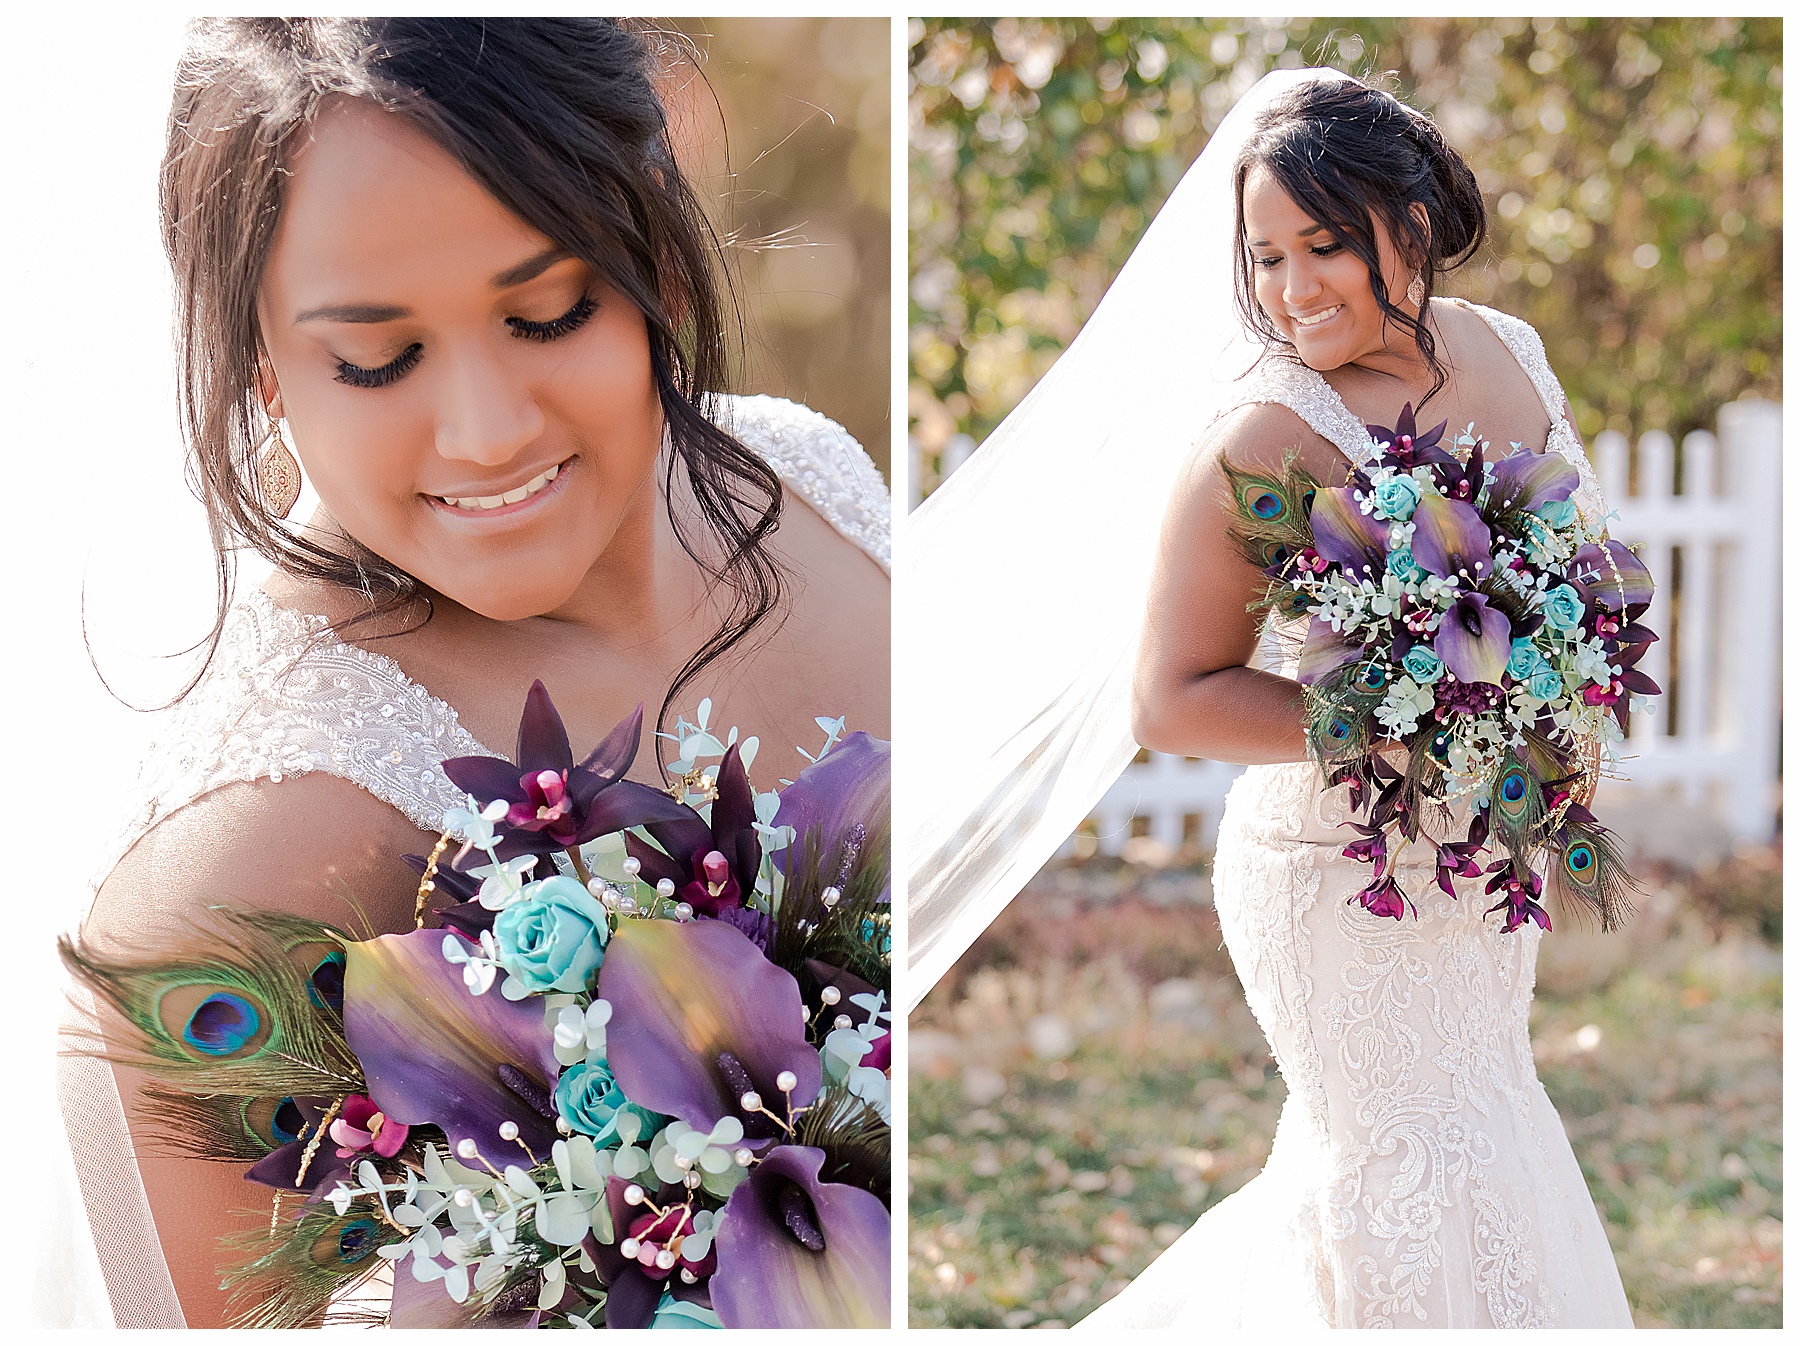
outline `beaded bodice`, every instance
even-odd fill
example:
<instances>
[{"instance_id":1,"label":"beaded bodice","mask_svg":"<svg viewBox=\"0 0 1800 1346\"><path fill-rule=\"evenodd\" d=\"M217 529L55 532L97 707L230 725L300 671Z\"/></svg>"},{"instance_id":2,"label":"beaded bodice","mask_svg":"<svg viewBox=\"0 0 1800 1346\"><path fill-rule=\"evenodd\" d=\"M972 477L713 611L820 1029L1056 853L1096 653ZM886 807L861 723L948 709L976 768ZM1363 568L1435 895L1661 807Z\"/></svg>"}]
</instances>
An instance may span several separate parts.
<instances>
[{"instance_id":1,"label":"beaded bodice","mask_svg":"<svg viewBox=\"0 0 1800 1346\"><path fill-rule=\"evenodd\" d=\"M259 590L242 599L230 612L212 667L199 687L179 706L147 755L138 788L139 804L100 877L146 832L168 814L226 783L283 779L318 770L346 778L393 806L424 830L436 831L445 810L465 802L438 767L445 757L491 753L462 726L454 709L408 677L391 658L331 637L326 619L284 609ZM846 430L817 412L781 398L758 396L723 399L718 422L767 459L786 487L886 570L891 556L888 490L875 466Z\"/></svg>"}]
</instances>

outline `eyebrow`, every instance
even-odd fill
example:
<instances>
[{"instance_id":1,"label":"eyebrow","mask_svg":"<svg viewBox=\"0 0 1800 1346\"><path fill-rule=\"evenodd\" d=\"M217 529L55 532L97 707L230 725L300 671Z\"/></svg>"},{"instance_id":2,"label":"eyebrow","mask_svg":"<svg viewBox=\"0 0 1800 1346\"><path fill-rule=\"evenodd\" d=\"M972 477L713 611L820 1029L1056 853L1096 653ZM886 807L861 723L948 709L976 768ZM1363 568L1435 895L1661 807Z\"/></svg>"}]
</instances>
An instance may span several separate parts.
<instances>
[{"instance_id":1,"label":"eyebrow","mask_svg":"<svg viewBox=\"0 0 1800 1346\"><path fill-rule=\"evenodd\" d=\"M394 321L411 315L411 310L400 306L390 305L350 304L324 306L303 311L295 320L296 324L317 321L357 324L376 324ZM507 289L523 284L537 277L554 265L574 255L559 246L554 246L494 276L489 284L496 289Z\"/></svg>"},{"instance_id":2,"label":"eyebrow","mask_svg":"<svg viewBox=\"0 0 1800 1346\"><path fill-rule=\"evenodd\" d=\"M1324 230L1328 227L1321 223L1316 223L1298 232L1297 236L1305 238ZM1257 247L1268 247L1273 245L1267 240L1258 238L1246 239L1248 246Z\"/></svg>"}]
</instances>

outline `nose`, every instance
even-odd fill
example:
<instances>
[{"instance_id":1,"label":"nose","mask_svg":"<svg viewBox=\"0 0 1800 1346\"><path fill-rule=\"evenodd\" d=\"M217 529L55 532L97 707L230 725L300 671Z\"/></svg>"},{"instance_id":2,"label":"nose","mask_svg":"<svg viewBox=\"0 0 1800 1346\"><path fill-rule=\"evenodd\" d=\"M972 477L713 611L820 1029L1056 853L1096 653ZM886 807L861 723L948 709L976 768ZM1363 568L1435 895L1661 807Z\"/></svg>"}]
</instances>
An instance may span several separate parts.
<instances>
[{"instance_id":1,"label":"nose","mask_svg":"<svg viewBox=\"0 0 1800 1346\"><path fill-rule=\"evenodd\" d=\"M1292 311L1301 307L1322 291L1318 279L1312 272L1312 268L1298 258L1289 260L1285 268L1283 299Z\"/></svg>"},{"instance_id":2,"label":"nose","mask_svg":"<svg viewBox=\"0 0 1800 1346\"><path fill-rule=\"evenodd\" d=\"M504 360L479 349L465 351L446 362L446 387L437 420L435 448L443 458L486 466L503 466L544 433L545 417L528 382L509 369Z\"/></svg>"}]
</instances>

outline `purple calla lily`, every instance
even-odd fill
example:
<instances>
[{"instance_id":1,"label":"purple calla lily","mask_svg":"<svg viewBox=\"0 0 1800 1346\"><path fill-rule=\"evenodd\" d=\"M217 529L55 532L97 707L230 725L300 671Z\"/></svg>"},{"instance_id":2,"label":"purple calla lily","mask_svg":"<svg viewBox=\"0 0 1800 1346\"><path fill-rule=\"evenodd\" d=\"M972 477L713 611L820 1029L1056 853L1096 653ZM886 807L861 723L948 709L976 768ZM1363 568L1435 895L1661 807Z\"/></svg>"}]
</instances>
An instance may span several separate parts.
<instances>
[{"instance_id":1,"label":"purple calla lily","mask_svg":"<svg viewBox=\"0 0 1800 1346\"><path fill-rule=\"evenodd\" d=\"M1558 453L1521 451L1495 463L1487 505L1491 513L1513 509L1535 511L1545 504L1568 500L1579 484L1579 473L1571 462Z\"/></svg>"},{"instance_id":2,"label":"purple calla lily","mask_svg":"<svg viewBox=\"0 0 1800 1346\"><path fill-rule=\"evenodd\" d=\"M1385 568L1390 528L1388 523L1363 512L1349 487L1317 490L1309 516L1316 552L1328 561L1340 564L1353 576L1367 571L1379 576Z\"/></svg>"},{"instance_id":3,"label":"purple calla lily","mask_svg":"<svg viewBox=\"0 0 1800 1346\"><path fill-rule=\"evenodd\" d=\"M779 1132L774 1120L741 1106L745 1093L758 1093L767 1112L784 1117L788 1099L796 1109L813 1101L824 1078L818 1051L807 1043L803 1000L794 977L766 959L754 943L723 921L626 920L614 933L598 978L598 995L614 1007L607 1031L607 1061L621 1089L637 1106L677 1118L700 1130L710 1130L723 1116L738 1116L750 1141L768 1140ZM792 1072L797 1082L786 1098L776 1083L782 1072Z\"/></svg>"},{"instance_id":4,"label":"purple calla lily","mask_svg":"<svg viewBox=\"0 0 1800 1346\"><path fill-rule=\"evenodd\" d=\"M726 1328L882 1328L889 1324L890 1287L889 1250L891 1216L878 1198L862 1188L819 1181L825 1152L811 1147L783 1146L771 1151L729 1198L717 1241L718 1267L710 1282L714 1307Z\"/></svg>"},{"instance_id":5,"label":"purple calla lily","mask_svg":"<svg viewBox=\"0 0 1800 1346\"><path fill-rule=\"evenodd\" d=\"M1446 579L1464 571L1471 580L1479 580L1493 571L1492 534L1473 506L1463 501L1451 500L1429 491L1420 500L1412 517L1416 527L1411 544L1414 561L1435 576Z\"/></svg>"},{"instance_id":6,"label":"purple calla lily","mask_svg":"<svg viewBox=\"0 0 1800 1346\"><path fill-rule=\"evenodd\" d=\"M1511 652L1511 622L1480 593L1468 592L1460 596L1443 617L1432 647L1448 670L1461 682L1467 684L1486 683L1499 684Z\"/></svg>"},{"instance_id":7,"label":"purple calla lily","mask_svg":"<svg viewBox=\"0 0 1800 1346\"><path fill-rule=\"evenodd\" d=\"M755 830L754 795L736 743L726 751L715 780L717 798L713 801L710 822L691 807L663 798L673 808L664 816L644 822L657 847L629 834L625 838L628 852L640 862L642 879L654 884L666 878L676 886L676 900L688 902L697 912L714 917L741 906L754 889L762 858L761 843Z\"/></svg>"},{"instance_id":8,"label":"purple calla lily","mask_svg":"<svg viewBox=\"0 0 1800 1346\"><path fill-rule=\"evenodd\" d=\"M870 836L886 828L889 812L891 744L859 731L843 739L831 751L802 771L780 796L780 806L773 820L773 826L793 826L797 840L782 857L784 866L802 852L805 835L816 832L820 839L820 864L828 882L840 882ZM888 887L884 885L879 901L888 901Z\"/></svg>"},{"instance_id":9,"label":"purple calla lily","mask_svg":"<svg viewBox=\"0 0 1800 1346\"><path fill-rule=\"evenodd\" d=\"M1358 658L1364 650L1364 645L1349 640L1324 620L1314 617L1310 623L1297 667L1297 680L1303 685L1311 685L1326 675Z\"/></svg>"},{"instance_id":10,"label":"purple calla lily","mask_svg":"<svg viewBox=\"0 0 1800 1346\"><path fill-rule=\"evenodd\" d=\"M1653 578L1644 563L1621 542L1610 540L1604 544L1587 543L1579 549L1571 562L1569 574L1586 599L1598 607L1615 613L1641 609L1652 601L1655 590Z\"/></svg>"},{"instance_id":11,"label":"purple calla lily","mask_svg":"<svg viewBox=\"0 0 1800 1346\"><path fill-rule=\"evenodd\" d=\"M542 681L533 681L521 719L515 761L483 756L448 758L441 765L448 778L484 806L500 799L508 803L507 817L496 825L500 837L495 853L503 860L526 854L551 854L629 827L679 818L681 806L663 792L623 778L637 754L642 728L642 705L618 725L579 765L574 764L566 730Z\"/></svg>"},{"instance_id":12,"label":"purple calla lily","mask_svg":"<svg viewBox=\"0 0 1800 1346\"><path fill-rule=\"evenodd\" d=\"M510 1001L497 994L472 995L459 967L444 959L443 942L462 937L442 930L422 930L346 944L344 1019L346 1040L365 1070L369 1098L390 1120L407 1125L436 1125L444 1130L453 1147L466 1136L497 1169L513 1162L530 1168L525 1149L498 1136L500 1124L511 1120L536 1161L546 1159L557 1136L553 1119L501 1079L506 1072L546 1100L560 1073L540 1000Z\"/></svg>"}]
</instances>

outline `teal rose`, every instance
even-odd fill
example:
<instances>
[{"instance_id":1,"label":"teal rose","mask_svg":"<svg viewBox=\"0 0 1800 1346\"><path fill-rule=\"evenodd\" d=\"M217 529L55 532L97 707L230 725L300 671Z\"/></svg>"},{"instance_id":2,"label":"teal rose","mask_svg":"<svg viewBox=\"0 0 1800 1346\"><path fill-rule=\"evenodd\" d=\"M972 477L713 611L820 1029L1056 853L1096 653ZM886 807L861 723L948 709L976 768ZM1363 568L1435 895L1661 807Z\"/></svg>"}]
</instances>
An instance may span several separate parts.
<instances>
[{"instance_id":1,"label":"teal rose","mask_svg":"<svg viewBox=\"0 0 1800 1346\"><path fill-rule=\"evenodd\" d=\"M651 1329L722 1329L723 1325L717 1314L709 1308L665 1294L657 1306L653 1320L650 1324Z\"/></svg>"},{"instance_id":2,"label":"teal rose","mask_svg":"<svg viewBox=\"0 0 1800 1346\"><path fill-rule=\"evenodd\" d=\"M1546 660L1530 638L1519 638L1512 641L1511 651L1506 668L1507 673L1517 682L1526 682Z\"/></svg>"},{"instance_id":3,"label":"teal rose","mask_svg":"<svg viewBox=\"0 0 1800 1346\"><path fill-rule=\"evenodd\" d=\"M1386 559L1386 570L1404 583L1422 577L1427 573L1418 565L1409 546L1403 546L1390 551Z\"/></svg>"},{"instance_id":4,"label":"teal rose","mask_svg":"<svg viewBox=\"0 0 1800 1346\"><path fill-rule=\"evenodd\" d=\"M1542 610L1545 623L1557 632L1566 634L1578 628L1585 613L1585 606L1578 592L1565 582L1546 592Z\"/></svg>"},{"instance_id":5,"label":"teal rose","mask_svg":"<svg viewBox=\"0 0 1800 1346\"><path fill-rule=\"evenodd\" d=\"M578 1133L591 1137L600 1149L618 1143L617 1117L628 1109L642 1120L639 1136L653 1134L666 1120L659 1115L630 1103L606 1063L597 1063L578 1063L565 1069L556 1084L554 1100L558 1115Z\"/></svg>"},{"instance_id":6,"label":"teal rose","mask_svg":"<svg viewBox=\"0 0 1800 1346\"><path fill-rule=\"evenodd\" d=\"M519 899L500 911L493 928L500 962L518 988L508 985L509 998L522 998L522 994L556 991L575 992L586 990L601 966L609 932L605 908L575 880L564 875L527 885Z\"/></svg>"},{"instance_id":7,"label":"teal rose","mask_svg":"<svg viewBox=\"0 0 1800 1346\"><path fill-rule=\"evenodd\" d=\"M1572 500L1546 502L1533 512L1554 529L1565 529L1571 527L1577 520L1577 508Z\"/></svg>"},{"instance_id":8,"label":"teal rose","mask_svg":"<svg viewBox=\"0 0 1800 1346\"><path fill-rule=\"evenodd\" d=\"M1441 659L1429 645L1417 644L1412 647L1402 659L1402 665L1413 680L1422 685L1434 683L1443 675L1444 667Z\"/></svg>"},{"instance_id":9,"label":"teal rose","mask_svg":"<svg viewBox=\"0 0 1800 1346\"><path fill-rule=\"evenodd\" d=\"M1555 670L1546 665L1539 668L1530 675L1527 686L1530 695L1536 700L1542 702L1551 701L1561 696L1564 690L1563 680Z\"/></svg>"},{"instance_id":10,"label":"teal rose","mask_svg":"<svg viewBox=\"0 0 1800 1346\"><path fill-rule=\"evenodd\" d=\"M1373 486L1375 513L1386 519L1402 521L1411 517L1421 496L1421 488L1416 480L1409 475L1394 475Z\"/></svg>"}]
</instances>

